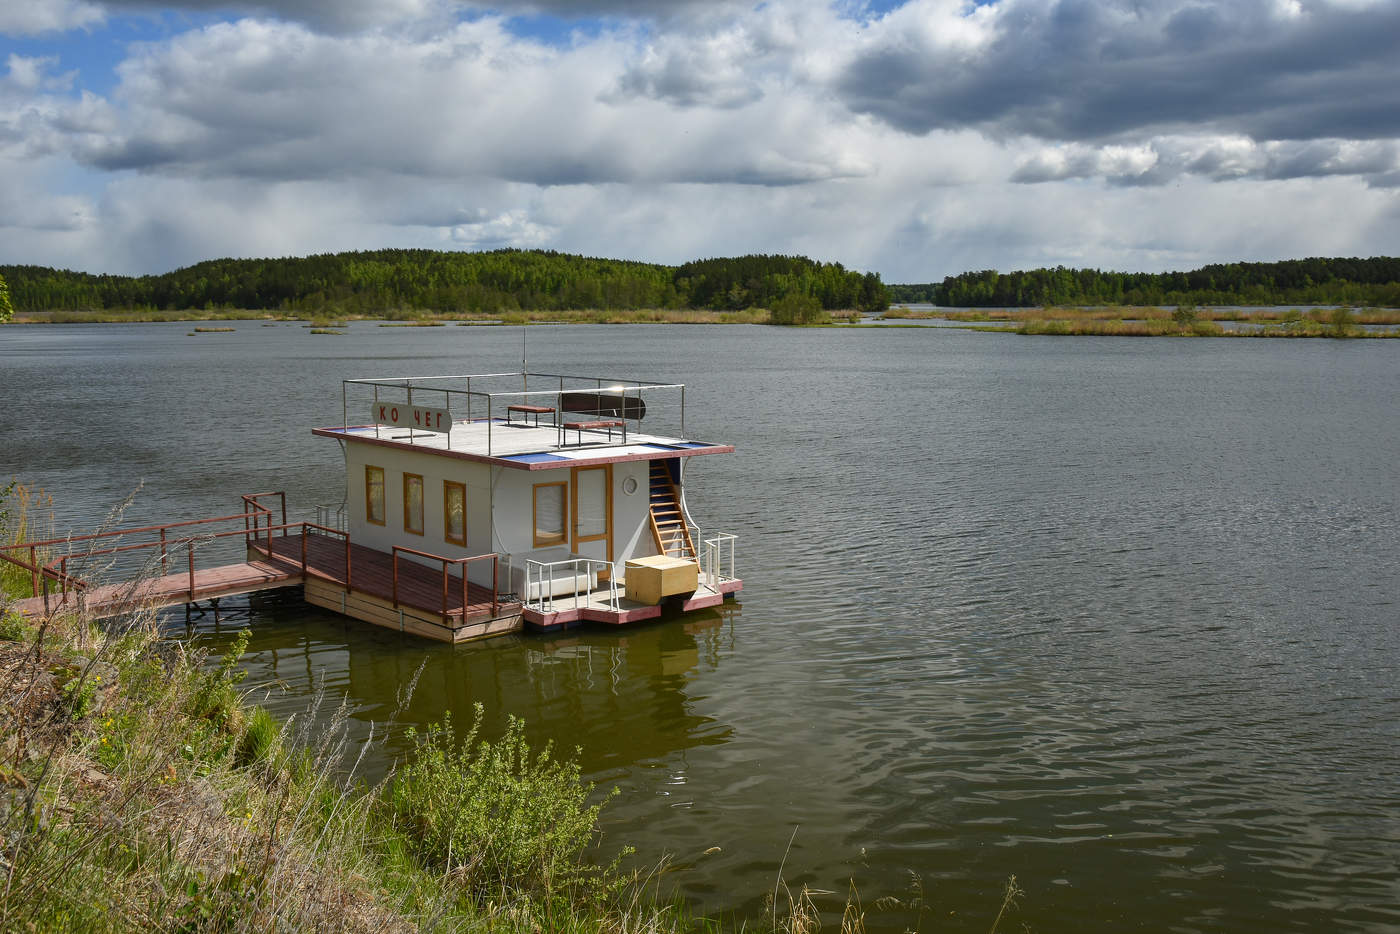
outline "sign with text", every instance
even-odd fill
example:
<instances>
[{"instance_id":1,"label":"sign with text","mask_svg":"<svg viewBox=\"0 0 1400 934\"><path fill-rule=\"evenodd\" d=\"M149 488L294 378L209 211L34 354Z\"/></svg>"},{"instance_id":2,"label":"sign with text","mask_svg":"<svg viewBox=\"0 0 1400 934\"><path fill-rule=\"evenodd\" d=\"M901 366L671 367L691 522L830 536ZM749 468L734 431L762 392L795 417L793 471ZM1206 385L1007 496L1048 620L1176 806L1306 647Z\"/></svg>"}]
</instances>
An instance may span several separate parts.
<instances>
[{"instance_id":1,"label":"sign with text","mask_svg":"<svg viewBox=\"0 0 1400 934\"><path fill-rule=\"evenodd\" d=\"M416 429L440 433L450 433L452 422L450 411L443 409L388 403L376 403L374 407L374 420L377 424Z\"/></svg>"}]
</instances>

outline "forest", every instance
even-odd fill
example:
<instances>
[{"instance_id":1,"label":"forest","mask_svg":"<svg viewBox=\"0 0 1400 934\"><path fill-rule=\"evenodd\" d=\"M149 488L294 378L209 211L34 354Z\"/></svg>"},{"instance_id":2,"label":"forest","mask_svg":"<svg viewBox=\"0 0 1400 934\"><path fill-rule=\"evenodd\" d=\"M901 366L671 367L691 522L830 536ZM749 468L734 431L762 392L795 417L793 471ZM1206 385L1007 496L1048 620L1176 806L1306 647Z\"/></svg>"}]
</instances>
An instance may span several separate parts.
<instances>
[{"instance_id":1,"label":"forest","mask_svg":"<svg viewBox=\"0 0 1400 934\"><path fill-rule=\"evenodd\" d=\"M1022 307L1112 305L1349 305L1400 306L1400 257L1367 258L1314 258L1267 263L1211 264L1189 272L1129 273L1059 267L1004 273L987 270L943 278L941 283L886 285L892 303L926 303L954 307Z\"/></svg>"},{"instance_id":2,"label":"forest","mask_svg":"<svg viewBox=\"0 0 1400 934\"><path fill-rule=\"evenodd\" d=\"M521 310L740 309L769 306L790 293L818 301L824 309L884 310L889 303L879 275L848 270L838 263L824 263L797 256L761 255L697 260L677 267L541 251L508 249L486 252L457 252L395 249L286 258L212 260L158 275L98 275L36 266L2 265L15 312L48 311L243 309L312 314L387 316L405 312L500 312Z\"/></svg>"}]
</instances>

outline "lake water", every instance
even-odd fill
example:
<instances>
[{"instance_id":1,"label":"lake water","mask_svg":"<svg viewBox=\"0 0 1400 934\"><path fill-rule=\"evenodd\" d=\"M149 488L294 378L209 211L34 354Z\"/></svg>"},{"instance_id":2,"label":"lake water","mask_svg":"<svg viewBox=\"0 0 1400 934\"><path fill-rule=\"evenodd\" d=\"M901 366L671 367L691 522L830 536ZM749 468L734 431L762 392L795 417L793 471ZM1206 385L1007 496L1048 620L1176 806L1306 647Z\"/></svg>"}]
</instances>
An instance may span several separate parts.
<instances>
[{"instance_id":1,"label":"lake water","mask_svg":"<svg viewBox=\"0 0 1400 934\"><path fill-rule=\"evenodd\" d=\"M836 892L817 901L836 909L853 879L875 931L987 931L1011 873L1026 891L1005 930L1380 931L1400 927L1400 512L1400 346L1390 342L1150 340L1026 337L945 329L815 330L704 326L531 327L530 368L687 382L687 430L738 446L738 454L696 459L688 498L699 523L739 534L740 604L720 612L627 629L516 637L455 648L413 641L287 602L254 599L247 614L197 627L217 647L251 623L250 677L281 715L299 711L318 684L347 699L361 735L390 715L400 683L427 664L405 721L425 724L449 708L460 720L481 700L495 730L508 714L525 718L532 738L578 746L589 778L622 791L605 812L606 848L633 844L643 865L673 855L672 882L706 911L757 914L776 877ZM60 524L86 528L143 480L129 523L238 511L238 493L286 489L296 519L343 494L339 448L308 429L340 422L342 377L510 370L520 362L520 328L381 328L357 322L340 338L245 322L233 333L186 336L189 325L30 326L0 328L5 417L0 426L0 470L54 492ZM396 737L369 768L379 774L402 745Z\"/></svg>"}]
</instances>

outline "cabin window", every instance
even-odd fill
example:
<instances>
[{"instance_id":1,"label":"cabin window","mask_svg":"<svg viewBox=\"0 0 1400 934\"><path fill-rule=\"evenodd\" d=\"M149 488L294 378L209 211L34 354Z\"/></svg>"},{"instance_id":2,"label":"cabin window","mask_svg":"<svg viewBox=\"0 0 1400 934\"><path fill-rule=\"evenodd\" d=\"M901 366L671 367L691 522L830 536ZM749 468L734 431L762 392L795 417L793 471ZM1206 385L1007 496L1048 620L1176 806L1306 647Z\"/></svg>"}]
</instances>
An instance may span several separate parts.
<instances>
[{"instance_id":1,"label":"cabin window","mask_svg":"<svg viewBox=\"0 0 1400 934\"><path fill-rule=\"evenodd\" d=\"M447 543L466 547L466 520L465 507L466 493L464 484L450 481L444 481L444 536Z\"/></svg>"},{"instance_id":2,"label":"cabin window","mask_svg":"<svg viewBox=\"0 0 1400 934\"><path fill-rule=\"evenodd\" d=\"M366 520L369 524L385 525L385 511L384 472L383 467L365 466Z\"/></svg>"},{"instance_id":3,"label":"cabin window","mask_svg":"<svg viewBox=\"0 0 1400 934\"><path fill-rule=\"evenodd\" d=\"M424 530L423 477L419 475L404 473L403 479L404 531L422 536Z\"/></svg>"},{"instance_id":4,"label":"cabin window","mask_svg":"<svg viewBox=\"0 0 1400 934\"><path fill-rule=\"evenodd\" d=\"M598 540L608 537L611 500L610 491L611 468L606 465L601 467L579 468L575 471L576 487L574 491L574 507L576 511L575 535L578 542Z\"/></svg>"},{"instance_id":5,"label":"cabin window","mask_svg":"<svg viewBox=\"0 0 1400 934\"><path fill-rule=\"evenodd\" d=\"M554 482L533 485L534 541L534 546L539 547L564 543L566 524L565 516L567 483L563 482Z\"/></svg>"}]
</instances>

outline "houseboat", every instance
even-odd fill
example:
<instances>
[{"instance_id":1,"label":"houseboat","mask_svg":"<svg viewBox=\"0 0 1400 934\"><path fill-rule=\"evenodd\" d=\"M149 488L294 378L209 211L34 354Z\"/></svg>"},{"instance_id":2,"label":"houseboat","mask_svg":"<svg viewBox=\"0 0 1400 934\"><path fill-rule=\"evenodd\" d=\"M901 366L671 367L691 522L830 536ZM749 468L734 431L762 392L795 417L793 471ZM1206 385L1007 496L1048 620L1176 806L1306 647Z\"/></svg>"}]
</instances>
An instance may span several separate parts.
<instances>
[{"instance_id":1,"label":"houseboat","mask_svg":"<svg viewBox=\"0 0 1400 934\"><path fill-rule=\"evenodd\" d=\"M644 381L523 372L343 380L341 425L313 429L315 435L338 441L344 452L346 491L344 502L320 515L321 536L302 531L299 544L303 569L343 561L345 581L339 574L305 574L304 595L309 602L361 620L454 643L529 627L546 630L585 621L621 624L717 605L742 588L735 571L735 535L703 530L693 521L686 504L686 467L694 457L734 452L733 446L693 438L686 434L685 386ZM298 539L283 536L250 546L250 552L289 550Z\"/></svg>"}]
</instances>

